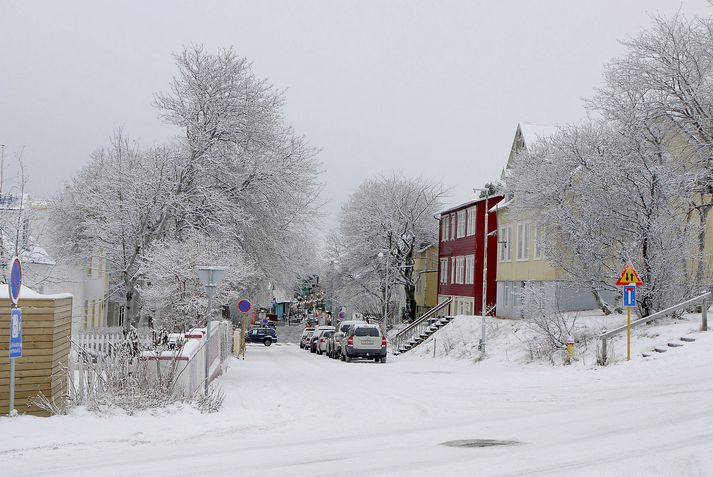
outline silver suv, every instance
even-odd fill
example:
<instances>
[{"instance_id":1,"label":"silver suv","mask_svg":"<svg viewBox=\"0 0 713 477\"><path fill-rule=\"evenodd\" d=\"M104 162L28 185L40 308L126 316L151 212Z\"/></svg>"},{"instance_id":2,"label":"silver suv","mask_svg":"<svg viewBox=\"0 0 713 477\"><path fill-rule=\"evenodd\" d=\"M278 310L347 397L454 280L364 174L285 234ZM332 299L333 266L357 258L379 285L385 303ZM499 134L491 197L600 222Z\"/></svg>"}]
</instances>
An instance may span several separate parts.
<instances>
[{"instance_id":1,"label":"silver suv","mask_svg":"<svg viewBox=\"0 0 713 477\"><path fill-rule=\"evenodd\" d=\"M366 324L366 321L348 320L339 322L335 332L330 339L328 344L327 351L328 356L332 358L339 358L342 352L342 341L345 340L348 333L351 327L358 324Z\"/></svg>"},{"instance_id":2,"label":"silver suv","mask_svg":"<svg viewBox=\"0 0 713 477\"><path fill-rule=\"evenodd\" d=\"M378 362L385 363L387 351L387 339L382 334L378 325L372 324L357 324L350 328L348 335L342 341L342 352L339 359L349 362L354 358L362 358L373 359Z\"/></svg>"}]
</instances>

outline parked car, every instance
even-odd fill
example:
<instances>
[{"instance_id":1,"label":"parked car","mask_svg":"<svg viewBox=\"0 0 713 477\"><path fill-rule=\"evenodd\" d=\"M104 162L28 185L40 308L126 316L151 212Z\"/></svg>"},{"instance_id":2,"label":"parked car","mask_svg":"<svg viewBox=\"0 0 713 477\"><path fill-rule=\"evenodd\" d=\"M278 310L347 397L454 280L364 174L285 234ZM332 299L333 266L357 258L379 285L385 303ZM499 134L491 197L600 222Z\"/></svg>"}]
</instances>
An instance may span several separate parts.
<instances>
[{"instance_id":1,"label":"parked car","mask_svg":"<svg viewBox=\"0 0 713 477\"><path fill-rule=\"evenodd\" d=\"M320 355L327 352L327 342L331 336L335 333L335 330L322 330L319 335L317 342L317 347L316 354Z\"/></svg>"},{"instance_id":2,"label":"parked car","mask_svg":"<svg viewBox=\"0 0 713 477\"><path fill-rule=\"evenodd\" d=\"M249 330L246 336L246 342L256 343L257 342L262 342L266 346L270 346L274 342L278 342L276 330L272 328L264 327L254 328Z\"/></svg>"},{"instance_id":3,"label":"parked car","mask_svg":"<svg viewBox=\"0 0 713 477\"><path fill-rule=\"evenodd\" d=\"M330 339L328 346L328 356L335 359L339 358L341 354L341 343L348 333L351 327L357 324L366 324L366 321L356 320L345 320L347 321L342 321L338 324L335 332Z\"/></svg>"},{"instance_id":4,"label":"parked car","mask_svg":"<svg viewBox=\"0 0 713 477\"><path fill-rule=\"evenodd\" d=\"M309 348L311 353L316 353L317 349L317 340L319 337L321 331L326 330L330 330L332 331L336 329L332 326L321 325L316 327L312 336L309 343Z\"/></svg>"},{"instance_id":5,"label":"parked car","mask_svg":"<svg viewBox=\"0 0 713 477\"><path fill-rule=\"evenodd\" d=\"M306 349L308 348L309 340L314 332L314 328L305 328L302 333L300 341L300 348L302 349Z\"/></svg>"},{"instance_id":6,"label":"parked car","mask_svg":"<svg viewBox=\"0 0 713 477\"><path fill-rule=\"evenodd\" d=\"M346 339L342 340L342 351L340 359L349 362L355 358L365 358L369 359L373 358L375 361L385 363L387 351L387 339L382 334L378 325L370 324L359 324L351 327Z\"/></svg>"}]
</instances>

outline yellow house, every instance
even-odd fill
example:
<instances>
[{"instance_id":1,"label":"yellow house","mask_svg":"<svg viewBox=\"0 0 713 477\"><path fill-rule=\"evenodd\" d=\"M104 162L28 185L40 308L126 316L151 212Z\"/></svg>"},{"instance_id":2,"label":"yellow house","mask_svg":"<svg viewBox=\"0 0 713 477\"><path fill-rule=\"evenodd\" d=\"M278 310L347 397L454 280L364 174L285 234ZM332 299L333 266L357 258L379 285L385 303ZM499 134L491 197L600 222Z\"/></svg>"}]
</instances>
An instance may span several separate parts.
<instances>
[{"instance_id":1,"label":"yellow house","mask_svg":"<svg viewBox=\"0 0 713 477\"><path fill-rule=\"evenodd\" d=\"M421 315L437 305L438 281L438 249L437 245L430 245L415 253L414 258L414 274L416 282L415 298L417 309L417 315Z\"/></svg>"},{"instance_id":2,"label":"yellow house","mask_svg":"<svg viewBox=\"0 0 713 477\"><path fill-rule=\"evenodd\" d=\"M565 274L561 269L547 261L544 244L544 229L538 222L537 212L533 212L525 216L513 217L508 207L516 198L509 197L491 210L497 210L498 229L498 257L496 278L497 284L496 314L500 317L509 318L518 318L522 316L522 293L527 282L539 286L549 300L557 305L561 311L572 311L596 308L596 301L591 291L565 280ZM549 126L541 126L528 123L520 123L517 128L506 168L506 174L519 152L525 151L537 141L556 132L556 128Z\"/></svg>"}]
</instances>

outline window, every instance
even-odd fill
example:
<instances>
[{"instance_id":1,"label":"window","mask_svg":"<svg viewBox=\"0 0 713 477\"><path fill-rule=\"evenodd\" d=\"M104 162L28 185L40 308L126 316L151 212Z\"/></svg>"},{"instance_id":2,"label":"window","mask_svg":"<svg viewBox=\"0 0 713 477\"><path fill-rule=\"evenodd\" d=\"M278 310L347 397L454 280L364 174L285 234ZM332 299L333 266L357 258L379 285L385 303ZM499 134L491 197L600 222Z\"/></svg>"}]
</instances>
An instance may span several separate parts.
<instances>
[{"instance_id":1,"label":"window","mask_svg":"<svg viewBox=\"0 0 713 477\"><path fill-rule=\"evenodd\" d=\"M456 265L456 257L451 257L451 278L450 283L452 284L456 283L455 279Z\"/></svg>"},{"instance_id":2,"label":"window","mask_svg":"<svg viewBox=\"0 0 713 477\"><path fill-rule=\"evenodd\" d=\"M536 224L535 229L534 259L539 260L543 259L544 255L544 230L542 224Z\"/></svg>"},{"instance_id":3,"label":"window","mask_svg":"<svg viewBox=\"0 0 713 477\"><path fill-rule=\"evenodd\" d=\"M442 217L441 222L441 240L446 242L449 238L449 217L450 216L446 215Z\"/></svg>"},{"instance_id":4,"label":"window","mask_svg":"<svg viewBox=\"0 0 713 477\"><path fill-rule=\"evenodd\" d=\"M456 239L455 238L456 226L456 217L454 213L450 213L450 225L451 223L450 232L450 240Z\"/></svg>"},{"instance_id":5,"label":"window","mask_svg":"<svg viewBox=\"0 0 713 477\"><path fill-rule=\"evenodd\" d=\"M380 336L379 331L379 329L375 327L356 327L354 335L360 337L378 337Z\"/></svg>"},{"instance_id":6,"label":"window","mask_svg":"<svg viewBox=\"0 0 713 477\"><path fill-rule=\"evenodd\" d=\"M84 304L84 311L85 325L85 329L89 329L89 301L85 299Z\"/></svg>"},{"instance_id":7,"label":"window","mask_svg":"<svg viewBox=\"0 0 713 477\"><path fill-rule=\"evenodd\" d=\"M504 282L503 285L503 305L508 307L509 303L510 287L510 282Z\"/></svg>"},{"instance_id":8,"label":"window","mask_svg":"<svg viewBox=\"0 0 713 477\"><path fill-rule=\"evenodd\" d=\"M517 226L517 260L528 260L529 230L529 223L519 223Z\"/></svg>"},{"instance_id":9,"label":"window","mask_svg":"<svg viewBox=\"0 0 713 477\"><path fill-rule=\"evenodd\" d=\"M467 209L467 236L475 235L476 229L476 211L475 207L471 207Z\"/></svg>"},{"instance_id":10,"label":"window","mask_svg":"<svg viewBox=\"0 0 713 477\"><path fill-rule=\"evenodd\" d=\"M465 257L465 284L474 284L474 255L470 255Z\"/></svg>"},{"instance_id":11,"label":"window","mask_svg":"<svg viewBox=\"0 0 713 477\"><path fill-rule=\"evenodd\" d=\"M96 327L96 305L95 300L92 300L91 305L91 319L92 327Z\"/></svg>"},{"instance_id":12,"label":"window","mask_svg":"<svg viewBox=\"0 0 713 477\"><path fill-rule=\"evenodd\" d=\"M461 238L465 236L466 228L466 210L462 210L457 212L457 229L456 233L457 238Z\"/></svg>"},{"instance_id":13,"label":"window","mask_svg":"<svg viewBox=\"0 0 713 477\"><path fill-rule=\"evenodd\" d=\"M499 239L500 251L500 261L503 262L510 261L512 253L511 254L512 246L512 225L501 226Z\"/></svg>"},{"instance_id":14,"label":"window","mask_svg":"<svg viewBox=\"0 0 713 477\"><path fill-rule=\"evenodd\" d=\"M440 260L440 283L443 284L447 284L448 282L448 259L446 258Z\"/></svg>"},{"instance_id":15,"label":"window","mask_svg":"<svg viewBox=\"0 0 713 477\"><path fill-rule=\"evenodd\" d=\"M92 275L92 257L90 256L88 260L87 277L91 277Z\"/></svg>"},{"instance_id":16,"label":"window","mask_svg":"<svg viewBox=\"0 0 713 477\"><path fill-rule=\"evenodd\" d=\"M455 283L460 284L464 284L465 262L465 256L460 256L456 258L456 279Z\"/></svg>"}]
</instances>

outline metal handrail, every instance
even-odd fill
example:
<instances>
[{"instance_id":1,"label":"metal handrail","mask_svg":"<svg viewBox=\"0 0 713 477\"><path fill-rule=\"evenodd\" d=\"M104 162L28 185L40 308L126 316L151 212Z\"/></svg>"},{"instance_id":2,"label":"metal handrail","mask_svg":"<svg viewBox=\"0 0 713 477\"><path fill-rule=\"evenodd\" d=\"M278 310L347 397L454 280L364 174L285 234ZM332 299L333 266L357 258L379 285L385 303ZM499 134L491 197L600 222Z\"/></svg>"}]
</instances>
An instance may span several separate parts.
<instances>
[{"instance_id":1,"label":"metal handrail","mask_svg":"<svg viewBox=\"0 0 713 477\"><path fill-rule=\"evenodd\" d=\"M393 339L394 343L393 350L396 351L400 348L400 345L403 340L405 335L408 333L412 336L414 330L421 325L427 320L431 318L447 306L451 304L454 298L450 297L445 300L434 307L405 328L396 334Z\"/></svg>"},{"instance_id":2,"label":"metal handrail","mask_svg":"<svg viewBox=\"0 0 713 477\"><path fill-rule=\"evenodd\" d=\"M707 331L707 318L708 300L713 296L713 292L708 291L700 295L670 307L642 318L636 320L630 323L630 328L649 322L667 315L673 312L687 307L698 302L702 302L702 307L701 316L702 322L701 331ZM601 332L600 339L602 340L601 355L601 362L605 364L607 357L607 339L611 337L627 330L627 325L623 325L612 330Z\"/></svg>"}]
</instances>

